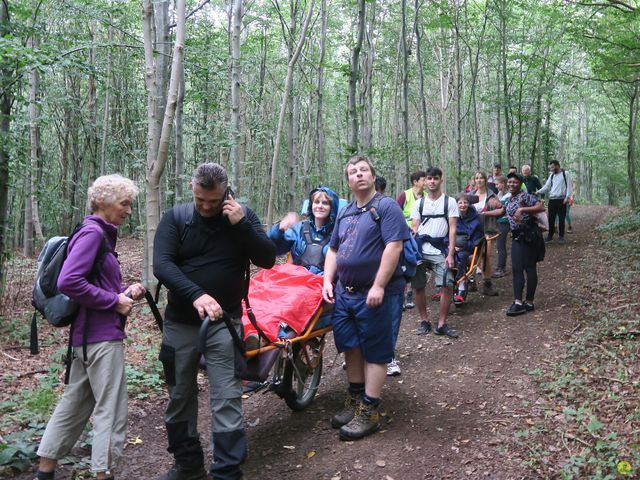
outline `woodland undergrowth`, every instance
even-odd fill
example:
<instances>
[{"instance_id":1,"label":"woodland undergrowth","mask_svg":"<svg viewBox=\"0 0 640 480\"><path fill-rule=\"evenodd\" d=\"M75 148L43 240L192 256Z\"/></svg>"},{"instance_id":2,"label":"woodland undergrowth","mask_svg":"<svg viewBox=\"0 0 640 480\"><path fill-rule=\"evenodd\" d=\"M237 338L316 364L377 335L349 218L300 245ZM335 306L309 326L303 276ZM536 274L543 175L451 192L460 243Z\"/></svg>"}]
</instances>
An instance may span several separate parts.
<instances>
[{"instance_id":1,"label":"woodland undergrowth","mask_svg":"<svg viewBox=\"0 0 640 480\"><path fill-rule=\"evenodd\" d=\"M557 359L545 363L531 372L541 394L531 407L537 415L530 428L518 431L515 436L521 458L541 478L592 479L640 478L640 301L636 290L640 277L640 249L636 246L640 234L640 210L619 213L597 226L595 244L584 257L580 278L566 279L576 300L571 325L566 326L566 342Z\"/></svg>"}]
</instances>

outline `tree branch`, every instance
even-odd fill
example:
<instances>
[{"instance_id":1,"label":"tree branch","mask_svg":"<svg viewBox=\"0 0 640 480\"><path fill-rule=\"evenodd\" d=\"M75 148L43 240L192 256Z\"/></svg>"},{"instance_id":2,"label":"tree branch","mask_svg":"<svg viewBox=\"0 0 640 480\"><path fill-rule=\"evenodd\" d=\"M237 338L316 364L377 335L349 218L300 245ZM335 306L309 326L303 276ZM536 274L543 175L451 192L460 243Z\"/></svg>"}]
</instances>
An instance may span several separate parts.
<instances>
[{"instance_id":1,"label":"tree branch","mask_svg":"<svg viewBox=\"0 0 640 480\"><path fill-rule=\"evenodd\" d=\"M186 15L185 20L187 20L210 2L210 0L202 0L202 2ZM178 25L175 23L169 25L169 29L175 28Z\"/></svg>"}]
</instances>

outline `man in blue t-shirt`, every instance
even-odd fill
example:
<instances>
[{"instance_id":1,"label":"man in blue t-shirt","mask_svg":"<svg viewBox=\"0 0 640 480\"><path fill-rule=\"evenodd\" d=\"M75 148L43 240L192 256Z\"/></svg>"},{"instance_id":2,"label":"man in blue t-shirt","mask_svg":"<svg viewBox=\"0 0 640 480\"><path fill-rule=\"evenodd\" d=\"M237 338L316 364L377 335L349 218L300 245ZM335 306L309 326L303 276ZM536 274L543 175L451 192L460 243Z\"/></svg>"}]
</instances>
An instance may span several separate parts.
<instances>
[{"instance_id":1,"label":"man in blue t-shirt","mask_svg":"<svg viewBox=\"0 0 640 480\"><path fill-rule=\"evenodd\" d=\"M345 353L346 369L349 383L348 396L345 408L332 417L331 427L340 428L339 437L344 440L360 439L378 430L380 426L378 410L382 388L386 379L387 365L395 355L392 337L394 315L402 305L405 281L398 264L403 248L403 241L409 238L410 233L399 206L390 197L381 197L375 190L375 170L368 157L356 156L350 159L345 170L346 177L355 199L339 215L333 232L325 262L323 297L326 302L335 304L332 319L334 337L338 351ZM339 279L334 289L336 274Z\"/></svg>"}]
</instances>

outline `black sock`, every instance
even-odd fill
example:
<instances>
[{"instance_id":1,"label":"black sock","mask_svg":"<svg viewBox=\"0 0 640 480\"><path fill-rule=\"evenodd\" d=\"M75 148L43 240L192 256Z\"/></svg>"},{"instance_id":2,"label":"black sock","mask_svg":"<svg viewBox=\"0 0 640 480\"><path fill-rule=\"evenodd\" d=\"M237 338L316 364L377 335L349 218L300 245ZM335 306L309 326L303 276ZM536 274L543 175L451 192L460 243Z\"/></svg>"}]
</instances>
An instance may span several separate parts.
<instances>
[{"instance_id":1,"label":"black sock","mask_svg":"<svg viewBox=\"0 0 640 480\"><path fill-rule=\"evenodd\" d=\"M36 478L39 480L53 480L54 478L54 471L48 472L43 472L39 470L38 470L36 474Z\"/></svg>"},{"instance_id":2,"label":"black sock","mask_svg":"<svg viewBox=\"0 0 640 480\"><path fill-rule=\"evenodd\" d=\"M366 404L373 405L371 406L376 407L378 406L380 402L380 398L373 398L365 394L363 396L363 402Z\"/></svg>"},{"instance_id":3,"label":"black sock","mask_svg":"<svg viewBox=\"0 0 640 480\"><path fill-rule=\"evenodd\" d=\"M365 391L365 384L363 383L351 383L350 381L348 390L350 394L355 395L363 395Z\"/></svg>"}]
</instances>

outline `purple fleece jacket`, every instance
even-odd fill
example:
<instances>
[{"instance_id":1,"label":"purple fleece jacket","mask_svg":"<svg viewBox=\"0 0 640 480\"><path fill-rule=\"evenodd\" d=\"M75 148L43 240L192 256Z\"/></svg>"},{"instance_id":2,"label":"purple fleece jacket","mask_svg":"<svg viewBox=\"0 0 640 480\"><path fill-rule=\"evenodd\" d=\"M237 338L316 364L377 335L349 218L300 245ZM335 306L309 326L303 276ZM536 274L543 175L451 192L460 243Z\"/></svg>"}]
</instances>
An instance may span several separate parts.
<instances>
[{"instance_id":1,"label":"purple fleece jacket","mask_svg":"<svg viewBox=\"0 0 640 480\"><path fill-rule=\"evenodd\" d=\"M90 215L84 218L85 226L69 241L68 254L58 279L58 289L81 306L74 324L72 346L82 346L84 326L88 320L87 344L113 340L121 340L125 337L123 317L115 311L119 295L122 291L122 281L119 262L114 254L117 236L117 227L94 215ZM112 251L106 254L98 278L90 283L89 279L96 256L102 242L103 232Z\"/></svg>"}]
</instances>

